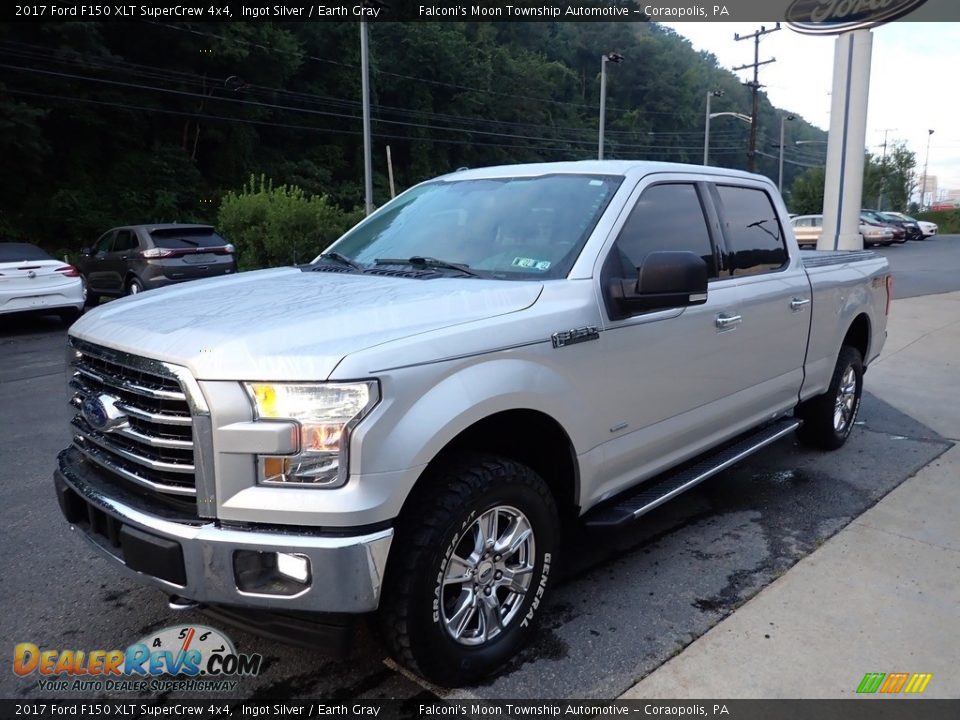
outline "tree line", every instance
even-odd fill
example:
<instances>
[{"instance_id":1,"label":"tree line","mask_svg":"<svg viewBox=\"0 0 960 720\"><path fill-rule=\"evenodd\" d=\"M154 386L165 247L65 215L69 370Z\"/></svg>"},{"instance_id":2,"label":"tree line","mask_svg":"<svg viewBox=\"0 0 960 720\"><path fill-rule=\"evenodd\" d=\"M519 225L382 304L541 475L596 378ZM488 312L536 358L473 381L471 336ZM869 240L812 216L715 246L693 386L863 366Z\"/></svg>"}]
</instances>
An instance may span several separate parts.
<instances>
[{"instance_id":1,"label":"tree line","mask_svg":"<svg viewBox=\"0 0 960 720\"><path fill-rule=\"evenodd\" d=\"M260 23L83 22L0 24L0 148L6 170L0 177L0 235L39 243L53 251L79 249L111 226L139 222L213 221L230 201L232 217L245 217L236 204L250 178L323 200L334 215L315 209L322 230L347 221L363 200L358 23ZM398 190L458 167L596 158L601 54L616 50L625 62L608 67L606 157L701 163L706 92L723 89L725 95L713 99L712 111L749 112L751 94L736 75L719 67L713 55L697 51L683 38L656 23L371 23L369 28L373 118L375 204L389 200L385 147L390 146ZM711 162L726 167L746 169L748 126L730 117L712 122ZM799 118L786 124L786 188L816 159L794 141L823 141L826 134ZM760 97L758 170L776 179L781 111ZM322 246L331 233L302 230ZM272 259L267 243L258 262Z\"/></svg>"}]
</instances>

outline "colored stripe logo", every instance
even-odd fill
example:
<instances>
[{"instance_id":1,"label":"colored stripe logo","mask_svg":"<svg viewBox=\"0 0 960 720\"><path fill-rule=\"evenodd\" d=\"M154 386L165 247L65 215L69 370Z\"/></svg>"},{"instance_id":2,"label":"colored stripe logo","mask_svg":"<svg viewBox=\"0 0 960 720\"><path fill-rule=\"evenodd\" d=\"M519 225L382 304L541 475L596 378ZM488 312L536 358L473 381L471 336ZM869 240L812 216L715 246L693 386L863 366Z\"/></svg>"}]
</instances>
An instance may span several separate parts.
<instances>
[{"instance_id":1,"label":"colored stripe logo","mask_svg":"<svg viewBox=\"0 0 960 720\"><path fill-rule=\"evenodd\" d=\"M873 694L877 693L888 694L918 694L923 693L933 676L931 673L866 673L855 691L859 694Z\"/></svg>"}]
</instances>

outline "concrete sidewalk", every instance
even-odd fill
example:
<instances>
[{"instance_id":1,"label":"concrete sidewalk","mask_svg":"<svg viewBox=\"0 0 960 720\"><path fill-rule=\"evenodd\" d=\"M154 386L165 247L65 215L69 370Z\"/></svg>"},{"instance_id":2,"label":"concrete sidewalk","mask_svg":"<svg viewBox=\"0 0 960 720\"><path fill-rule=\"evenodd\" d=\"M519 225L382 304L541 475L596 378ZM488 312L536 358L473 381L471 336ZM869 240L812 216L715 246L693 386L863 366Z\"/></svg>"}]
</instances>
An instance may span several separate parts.
<instances>
[{"instance_id":1,"label":"concrete sidewalk","mask_svg":"<svg viewBox=\"0 0 960 720\"><path fill-rule=\"evenodd\" d=\"M715 627L625 693L624 699L749 698L840 698L853 696L865 672L926 672L934 675L922 697L960 699L960 511L960 446L956 446L908 480ZM950 440L960 442L960 296L959 292L894 301L889 321L887 342L881 357L866 374L867 390Z\"/></svg>"}]
</instances>

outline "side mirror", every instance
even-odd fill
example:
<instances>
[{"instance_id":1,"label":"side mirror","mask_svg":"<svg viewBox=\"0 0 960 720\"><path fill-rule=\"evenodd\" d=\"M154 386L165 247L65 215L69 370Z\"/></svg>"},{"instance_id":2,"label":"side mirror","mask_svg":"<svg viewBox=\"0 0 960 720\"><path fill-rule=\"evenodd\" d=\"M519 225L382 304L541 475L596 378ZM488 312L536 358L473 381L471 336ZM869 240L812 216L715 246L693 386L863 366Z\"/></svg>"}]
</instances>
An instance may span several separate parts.
<instances>
[{"instance_id":1,"label":"side mirror","mask_svg":"<svg viewBox=\"0 0 960 720\"><path fill-rule=\"evenodd\" d=\"M614 305L626 315L644 311L683 307L706 303L708 272L706 262L699 256L689 251L655 251L647 255L638 270L637 279L613 279L609 288Z\"/></svg>"},{"instance_id":2,"label":"side mirror","mask_svg":"<svg viewBox=\"0 0 960 720\"><path fill-rule=\"evenodd\" d=\"M82 247L80 251L81 255L85 257L87 257L91 256L93 252L91 247L87 246L88 247Z\"/></svg>"}]
</instances>

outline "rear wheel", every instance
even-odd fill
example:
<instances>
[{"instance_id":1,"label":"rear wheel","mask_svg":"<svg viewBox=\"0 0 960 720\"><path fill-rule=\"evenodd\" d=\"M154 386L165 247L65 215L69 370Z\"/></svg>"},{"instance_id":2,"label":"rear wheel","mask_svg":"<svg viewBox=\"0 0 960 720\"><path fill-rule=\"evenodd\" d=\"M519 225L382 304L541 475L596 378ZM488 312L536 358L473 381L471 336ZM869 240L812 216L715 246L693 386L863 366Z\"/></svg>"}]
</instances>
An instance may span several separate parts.
<instances>
[{"instance_id":1,"label":"rear wheel","mask_svg":"<svg viewBox=\"0 0 960 720\"><path fill-rule=\"evenodd\" d=\"M831 450L839 448L845 443L853 428L860 407L863 384L863 362L861 354L857 349L846 345L841 348L830 384L826 392L803 403L797 409L797 416L804 421L797 433L802 442L813 447Z\"/></svg>"},{"instance_id":2,"label":"rear wheel","mask_svg":"<svg viewBox=\"0 0 960 720\"><path fill-rule=\"evenodd\" d=\"M142 282L138 278L134 277L129 280L127 284L127 295L134 295L138 294L142 292L144 288Z\"/></svg>"},{"instance_id":3,"label":"rear wheel","mask_svg":"<svg viewBox=\"0 0 960 720\"><path fill-rule=\"evenodd\" d=\"M414 512L399 521L377 619L378 631L393 657L435 683L454 686L486 676L511 658L533 634L556 557L559 540L559 521L555 501L546 483L528 467L504 458L486 454L469 456L442 469L429 480L428 492L422 494Z\"/></svg>"}]
</instances>

